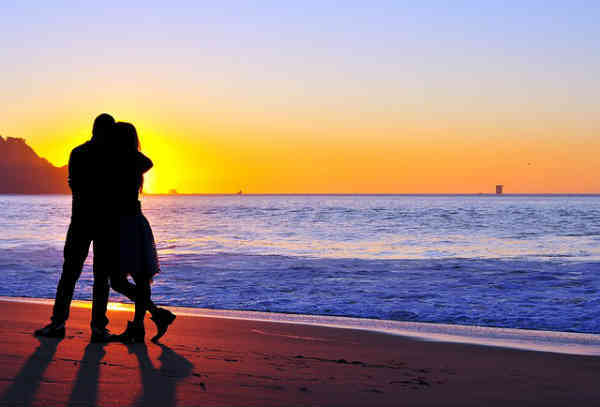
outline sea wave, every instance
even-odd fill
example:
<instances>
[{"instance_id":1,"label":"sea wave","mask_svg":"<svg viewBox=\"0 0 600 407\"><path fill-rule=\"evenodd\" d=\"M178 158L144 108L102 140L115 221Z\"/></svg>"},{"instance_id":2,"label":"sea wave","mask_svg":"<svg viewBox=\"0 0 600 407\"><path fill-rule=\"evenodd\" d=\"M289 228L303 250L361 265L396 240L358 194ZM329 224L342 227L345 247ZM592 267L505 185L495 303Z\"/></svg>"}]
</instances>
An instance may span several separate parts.
<instances>
[{"instance_id":1,"label":"sea wave","mask_svg":"<svg viewBox=\"0 0 600 407\"><path fill-rule=\"evenodd\" d=\"M381 319L594 333L600 333L600 262L567 262L561 259L545 261L522 259L448 259L414 260L327 259L274 255L243 255L235 253L212 253L208 254L161 254L162 273L156 277L153 287L153 297L158 303L175 306L345 316ZM61 251L56 249L34 250L0 250L0 271L4 277L0 295L53 298L61 267ZM93 280L90 261L87 261L74 298L89 299ZM114 301L128 301L123 297L113 293Z\"/></svg>"}]
</instances>

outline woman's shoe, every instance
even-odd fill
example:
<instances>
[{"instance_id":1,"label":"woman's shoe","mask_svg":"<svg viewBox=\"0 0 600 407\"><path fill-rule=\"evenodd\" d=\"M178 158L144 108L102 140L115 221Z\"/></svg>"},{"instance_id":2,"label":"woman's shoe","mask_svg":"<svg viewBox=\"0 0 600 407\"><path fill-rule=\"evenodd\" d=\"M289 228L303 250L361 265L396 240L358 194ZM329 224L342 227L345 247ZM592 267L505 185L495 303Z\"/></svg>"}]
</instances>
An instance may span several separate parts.
<instances>
[{"instance_id":1,"label":"woman's shoe","mask_svg":"<svg viewBox=\"0 0 600 407\"><path fill-rule=\"evenodd\" d=\"M165 334L167 330L169 325L175 320L176 316L171 312L166 309L162 308L158 308L153 314L150 319L156 324L157 328L157 334L150 340L153 342L157 342Z\"/></svg>"},{"instance_id":2,"label":"woman's shoe","mask_svg":"<svg viewBox=\"0 0 600 407\"><path fill-rule=\"evenodd\" d=\"M135 324L130 321L128 321L126 330L121 334L116 337L116 340L125 343L143 343L145 336L145 330L143 324L139 325Z\"/></svg>"}]
</instances>

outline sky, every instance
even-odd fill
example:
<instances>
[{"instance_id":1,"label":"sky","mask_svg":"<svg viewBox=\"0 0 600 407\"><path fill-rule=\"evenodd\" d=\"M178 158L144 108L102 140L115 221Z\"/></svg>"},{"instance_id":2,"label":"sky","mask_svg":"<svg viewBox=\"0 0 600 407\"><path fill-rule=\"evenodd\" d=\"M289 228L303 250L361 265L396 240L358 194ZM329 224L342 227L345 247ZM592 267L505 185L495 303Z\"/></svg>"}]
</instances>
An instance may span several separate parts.
<instances>
[{"instance_id":1,"label":"sky","mask_svg":"<svg viewBox=\"0 0 600 407\"><path fill-rule=\"evenodd\" d=\"M172 1L85 2L5 0L0 3L2 34L0 38L0 136L24 138L39 154L59 166L67 164L70 149L90 138L92 120L103 111L137 126L143 150L156 164L146 178L145 191L160 194L174 189L181 193L378 193L493 193L496 184L504 184L506 193L600 193L600 78L600 3L596 1L372 1L222 1L218 2Z\"/></svg>"}]
</instances>

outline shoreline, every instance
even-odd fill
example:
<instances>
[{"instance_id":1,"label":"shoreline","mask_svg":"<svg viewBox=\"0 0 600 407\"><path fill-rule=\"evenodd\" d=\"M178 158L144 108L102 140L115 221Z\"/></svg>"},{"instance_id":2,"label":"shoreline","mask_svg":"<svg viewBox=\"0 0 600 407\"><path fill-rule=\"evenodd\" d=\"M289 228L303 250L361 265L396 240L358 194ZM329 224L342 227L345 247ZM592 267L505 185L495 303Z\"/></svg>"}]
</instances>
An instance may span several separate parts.
<instances>
[{"instance_id":1,"label":"shoreline","mask_svg":"<svg viewBox=\"0 0 600 407\"><path fill-rule=\"evenodd\" d=\"M574 355L600 356L600 334L595 334L524 329L414 322L373 319L338 316L308 315L302 314L199 308L164 306L178 315L193 317L219 318L236 320L323 327L358 330L368 332L388 334L423 341L477 345L500 348ZM53 305L54 299L25 297L0 297L0 301L23 303ZM108 307L112 311L133 311L133 304L111 302ZM72 307L91 309L91 301L73 300Z\"/></svg>"}]
</instances>

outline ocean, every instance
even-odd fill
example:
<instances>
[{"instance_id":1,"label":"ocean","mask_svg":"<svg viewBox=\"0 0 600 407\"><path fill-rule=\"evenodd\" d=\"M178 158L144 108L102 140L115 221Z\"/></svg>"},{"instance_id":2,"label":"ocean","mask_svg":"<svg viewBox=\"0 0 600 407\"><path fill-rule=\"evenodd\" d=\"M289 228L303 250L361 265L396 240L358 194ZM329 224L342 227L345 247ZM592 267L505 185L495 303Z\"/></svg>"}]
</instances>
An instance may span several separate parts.
<instances>
[{"instance_id":1,"label":"ocean","mask_svg":"<svg viewBox=\"0 0 600 407\"><path fill-rule=\"evenodd\" d=\"M153 286L153 297L157 303L181 307L342 316L388 320L589 333L600 333L600 196L508 195L291 195L181 196L144 196L142 206L154 230L162 269ZM62 265L62 249L69 220L71 199L67 196L0 195L0 296L53 298ZM75 293L76 299L91 299L91 251ZM127 302L124 297L111 292L111 301Z\"/></svg>"}]
</instances>

